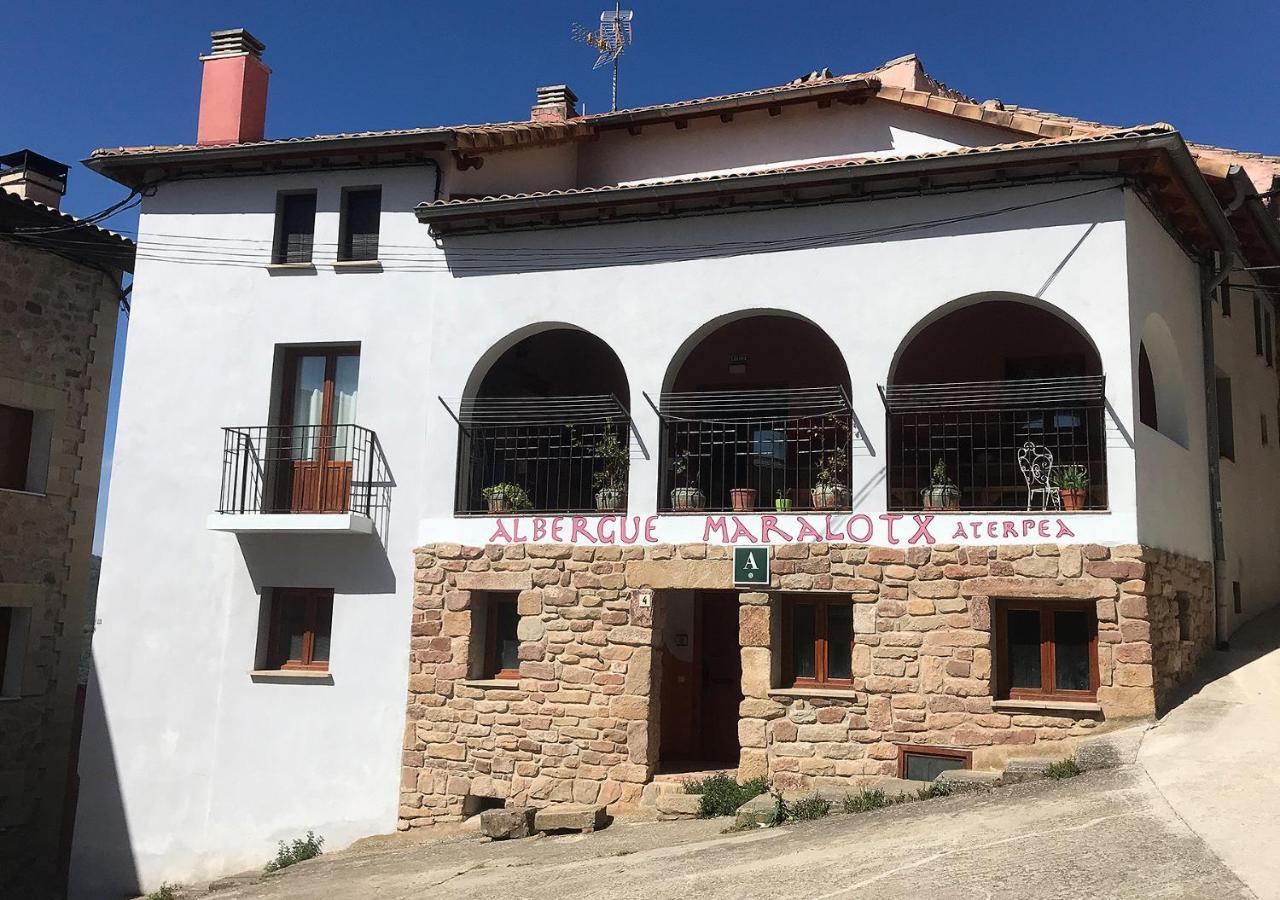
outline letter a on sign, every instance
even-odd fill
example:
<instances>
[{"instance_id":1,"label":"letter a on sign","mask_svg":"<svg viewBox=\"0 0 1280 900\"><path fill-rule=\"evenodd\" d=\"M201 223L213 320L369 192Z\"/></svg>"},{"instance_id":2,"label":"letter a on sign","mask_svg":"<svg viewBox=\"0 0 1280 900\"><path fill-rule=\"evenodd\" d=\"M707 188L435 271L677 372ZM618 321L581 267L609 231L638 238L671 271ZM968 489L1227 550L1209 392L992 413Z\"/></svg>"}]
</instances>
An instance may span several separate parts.
<instances>
[{"instance_id":1,"label":"letter a on sign","mask_svg":"<svg viewBox=\"0 0 1280 900\"><path fill-rule=\"evenodd\" d=\"M768 547L733 547L733 574L735 586L768 585L770 581Z\"/></svg>"}]
</instances>

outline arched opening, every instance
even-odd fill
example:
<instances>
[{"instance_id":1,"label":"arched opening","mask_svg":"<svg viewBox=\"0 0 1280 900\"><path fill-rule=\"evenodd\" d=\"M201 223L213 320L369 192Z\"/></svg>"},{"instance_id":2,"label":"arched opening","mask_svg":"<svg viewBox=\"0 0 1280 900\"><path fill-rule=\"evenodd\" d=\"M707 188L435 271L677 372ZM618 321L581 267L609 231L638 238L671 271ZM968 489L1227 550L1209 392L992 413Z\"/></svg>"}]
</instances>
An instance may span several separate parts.
<instances>
[{"instance_id":1,"label":"arched opening","mask_svg":"<svg viewBox=\"0 0 1280 900\"><path fill-rule=\"evenodd\" d=\"M460 441L456 508L459 513L486 512L499 515L625 510L629 464L629 391L624 367L612 349L598 337L575 327L554 325L512 335L483 359L469 381L468 392L459 405Z\"/></svg>"},{"instance_id":2,"label":"arched opening","mask_svg":"<svg viewBox=\"0 0 1280 900\"><path fill-rule=\"evenodd\" d=\"M711 322L688 340L669 367L661 400L663 482L660 488L659 508L676 511L773 509L784 512L806 509L846 509L850 506L852 420L849 373L839 349L823 330L805 318L780 312L754 310Z\"/></svg>"},{"instance_id":3,"label":"arched opening","mask_svg":"<svg viewBox=\"0 0 1280 900\"><path fill-rule=\"evenodd\" d=\"M1176 343L1165 321L1159 314L1150 314L1144 323L1138 350L1137 369L1139 422L1159 432L1182 446L1187 446L1187 417L1184 375Z\"/></svg>"},{"instance_id":4,"label":"arched opening","mask_svg":"<svg viewBox=\"0 0 1280 900\"><path fill-rule=\"evenodd\" d=\"M1001 299L962 302L916 328L899 349L887 389L889 462L889 507L896 510L993 511L1106 508L1106 483L1102 361L1088 335L1064 316L1029 300Z\"/></svg>"}]
</instances>

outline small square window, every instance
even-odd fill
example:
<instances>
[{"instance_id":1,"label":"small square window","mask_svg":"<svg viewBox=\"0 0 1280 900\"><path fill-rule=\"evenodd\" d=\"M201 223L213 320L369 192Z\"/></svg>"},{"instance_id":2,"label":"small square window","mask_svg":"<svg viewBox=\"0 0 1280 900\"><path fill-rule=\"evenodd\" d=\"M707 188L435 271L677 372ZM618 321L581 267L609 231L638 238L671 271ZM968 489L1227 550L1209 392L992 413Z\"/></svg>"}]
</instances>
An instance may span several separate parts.
<instances>
[{"instance_id":1,"label":"small square window","mask_svg":"<svg viewBox=\"0 0 1280 900\"><path fill-rule=\"evenodd\" d=\"M1092 700L1096 695L1098 684L1096 607L1092 604L1061 601L1005 600L996 605L997 677L997 696L1001 699L1039 699Z\"/></svg>"},{"instance_id":2,"label":"small square window","mask_svg":"<svg viewBox=\"0 0 1280 900\"><path fill-rule=\"evenodd\" d=\"M312 670L327 671L329 666L333 601L334 591L328 589L272 588L269 590L270 616L267 647L263 668L269 670Z\"/></svg>"},{"instance_id":3,"label":"small square window","mask_svg":"<svg viewBox=\"0 0 1280 900\"><path fill-rule=\"evenodd\" d=\"M824 685L852 686L853 605L848 597L818 597L806 595L792 595L783 598L782 615L782 654L784 683L789 686Z\"/></svg>"},{"instance_id":4,"label":"small square window","mask_svg":"<svg viewBox=\"0 0 1280 900\"><path fill-rule=\"evenodd\" d=\"M519 616L516 596L511 594L490 593L483 596L482 601L473 612L473 624L475 626L474 614L478 610L481 614L484 639L479 671L476 676L483 679L519 679L519 641L518 632Z\"/></svg>"},{"instance_id":5,"label":"small square window","mask_svg":"<svg viewBox=\"0 0 1280 900\"><path fill-rule=\"evenodd\" d=\"M972 751L913 745L899 745L898 770L898 777L907 780L930 782L935 781L944 771L970 769L972 765Z\"/></svg>"},{"instance_id":6,"label":"small square window","mask_svg":"<svg viewBox=\"0 0 1280 900\"><path fill-rule=\"evenodd\" d=\"M343 261L372 261L378 258L381 205L381 187L344 190L340 218L338 260Z\"/></svg>"},{"instance_id":7,"label":"small square window","mask_svg":"<svg viewBox=\"0 0 1280 900\"><path fill-rule=\"evenodd\" d=\"M312 261L316 208L316 191L278 194L277 203L276 231L273 255L273 262L277 264L308 263Z\"/></svg>"}]
</instances>

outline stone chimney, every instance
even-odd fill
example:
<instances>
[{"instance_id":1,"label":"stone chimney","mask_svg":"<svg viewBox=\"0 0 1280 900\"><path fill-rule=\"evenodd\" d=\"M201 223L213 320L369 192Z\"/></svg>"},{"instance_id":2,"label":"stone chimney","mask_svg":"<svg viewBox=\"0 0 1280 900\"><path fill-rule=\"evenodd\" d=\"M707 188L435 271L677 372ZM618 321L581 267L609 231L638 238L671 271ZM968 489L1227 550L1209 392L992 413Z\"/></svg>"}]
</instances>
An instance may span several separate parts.
<instances>
[{"instance_id":1,"label":"stone chimney","mask_svg":"<svg viewBox=\"0 0 1280 900\"><path fill-rule=\"evenodd\" d=\"M27 149L0 156L0 189L26 199L57 209L65 192L69 167Z\"/></svg>"},{"instance_id":2,"label":"stone chimney","mask_svg":"<svg viewBox=\"0 0 1280 900\"><path fill-rule=\"evenodd\" d=\"M261 60L265 46L244 28L211 32L212 52L199 58L203 64L197 140L198 145L232 144L262 140L264 136L268 82L270 70Z\"/></svg>"},{"instance_id":3,"label":"stone chimney","mask_svg":"<svg viewBox=\"0 0 1280 900\"><path fill-rule=\"evenodd\" d=\"M578 99L574 93L566 84L538 87L536 91L537 102L532 108L531 121L539 123L563 122L577 115L576 106Z\"/></svg>"}]
</instances>

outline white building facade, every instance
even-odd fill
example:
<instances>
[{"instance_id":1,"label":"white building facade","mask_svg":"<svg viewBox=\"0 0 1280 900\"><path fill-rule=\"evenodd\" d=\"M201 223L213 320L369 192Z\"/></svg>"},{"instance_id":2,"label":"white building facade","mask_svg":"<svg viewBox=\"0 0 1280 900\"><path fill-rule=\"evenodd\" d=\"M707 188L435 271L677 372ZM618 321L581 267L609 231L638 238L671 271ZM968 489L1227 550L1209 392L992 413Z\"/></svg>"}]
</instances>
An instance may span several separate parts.
<instances>
[{"instance_id":1,"label":"white building facade","mask_svg":"<svg viewBox=\"0 0 1280 900\"><path fill-rule=\"evenodd\" d=\"M1272 602L1280 574L1271 546L1280 476L1273 309L1258 268L1280 257L1276 220L1257 192L1268 172L1245 171L1223 151L1199 151L1166 126L1120 129L975 103L929 79L912 56L863 75L818 79L746 94L582 118L565 89L543 89L529 123L97 153L89 164L131 187L146 186L84 737L72 881L84 897L257 866L277 842L313 828L335 847L365 835L456 820L492 804L641 803L656 772L695 760L799 790L912 772L940 757L982 769L1016 753L1051 753L1112 722L1153 714L1215 643ZM749 586L730 547L765 546L770 582ZM217 57L254 65L261 48L247 39Z\"/></svg>"}]
</instances>

